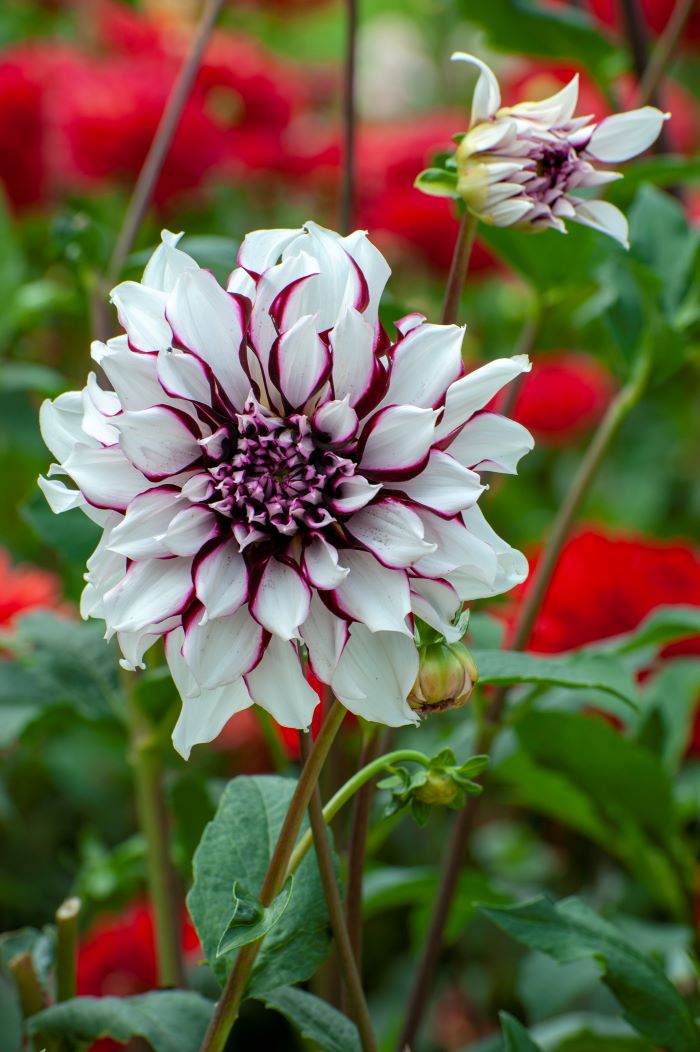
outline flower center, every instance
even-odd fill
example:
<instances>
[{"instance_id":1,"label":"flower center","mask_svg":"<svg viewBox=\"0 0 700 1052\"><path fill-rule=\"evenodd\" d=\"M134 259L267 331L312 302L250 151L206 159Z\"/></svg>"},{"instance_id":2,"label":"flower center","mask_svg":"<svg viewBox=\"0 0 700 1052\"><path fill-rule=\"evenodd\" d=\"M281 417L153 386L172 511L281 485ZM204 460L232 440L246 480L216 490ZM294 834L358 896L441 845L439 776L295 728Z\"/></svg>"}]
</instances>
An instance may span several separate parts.
<instances>
[{"instance_id":1,"label":"flower center","mask_svg":"<svg viewBox=\"0 0 700 1052\"><path fill-rule=\"evenodd\" d=\"M576 156L569 142L545 143L535 158L535 168L538 178L537 190L542 194L554 188L565 189L564 185L575 164Z\"/></svg>"},{"instance_id":2,"label":"flower center","mask_svg":"<svg viewBox=\"0 0 700 1052\"><path fill-rule=\"evenodd\" d=\"M208 469L216 488L209 505L220 514L231 520L234 534L241 544L276 535L291 536L302 528L319 529L334 521L334 516L326 506L335 482L354 473L354 463L318 446L310 421L303 414L295 414L283 419L251 400L243 413L236 415L236 428L223 428L213 436L208 449L210 456L217 462Z\"/></svg>"}]
</instances>

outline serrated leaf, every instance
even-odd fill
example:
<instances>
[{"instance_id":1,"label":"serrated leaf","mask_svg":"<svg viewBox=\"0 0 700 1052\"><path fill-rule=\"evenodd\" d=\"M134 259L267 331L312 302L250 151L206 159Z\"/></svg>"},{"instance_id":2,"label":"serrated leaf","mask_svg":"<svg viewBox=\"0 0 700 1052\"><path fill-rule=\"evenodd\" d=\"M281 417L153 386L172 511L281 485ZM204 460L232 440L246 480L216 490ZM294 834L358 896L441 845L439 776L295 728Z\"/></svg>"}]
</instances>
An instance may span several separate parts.
<instances>
[{"instance_id":1,"label":"serrated leaf","mask_svg":"<svg viewBox=\"0 0 700 1052\"><path fill-rule=\"evenodd\" d=\"M542 1052L541 1048L532 1038L524 1026L507 1012L499 1012L499 1018L503 1034L505 1052Z\"/></svg>"},{"instance_id":2,"label":"serrated leaf","mask_svg":"<svg viewBox=\"0 0 700 1052\"><path fill-rule=\"evenodd\" d=\"M295 786L295 780L276 776L240 776L230 782L223 794L214 818L206 828L193 860L194 882L188 897L188 906L206 956L217 978L223 984L232 964L231 956L217 957L218 944L231 918L231 890L236 880L252 891L260 888ZM309 852L295 875L294 889L283 915L262 944L251 979L249 994L253 996L309 978L326 957L329 944L327 913L314 853Z\"/></svg>"},{"instance_id":3,"label":"serrated leaf","mask_svg":"<svg viewBox=\"0 0 700 1052\"><path fill-rule=\"evenodd\" d=\"M279 921L289 904L293 886L294 878L290 876L279 894L268 907L263 907L257 898L245 890L239 881L234 882L233 893L234 911L226 929L221 937L217 950L217 957L232 953L249 943L266 936Z\"/></svg>"},{"instance_id":4,"label":"serrated leaf","mask_svg":"<svg viewBox=\"0 0 700 1052\"><path fill-rule=\"evenodd\" d=\"M303 1037L316 1043L323 1052L361 1052L361 1046L356 1026L344 1015L327 1003L309 992L291 986L280 988L260 998L267 1007L279 1012L287 1018Z\"/></svg>"},{"instance_id":5,"label":"serrated leaf","mask_svg":"<svg viewBox=\"0 0 700 1052\"><path fill-rule=\"evenodd\" d=\"M693 1052L700 1046L700 1034L687 1005L656 962L644 956L611 924L603 920L578 899L568 898L557 904L542 897L514 907L483 907L482 912L511 936L531 949L538 950L564 963L587 958L594 958L601 967L602 977L620 1004L626 1019L637 1031L671 1052Z\"/></svg>"},{"instance_id":6,"label":"serrated leaf","mask_svg":"<svg viewBox=\"0 0 700 1052\"><path fill-rule=\"evenodd\" d=\"M543 657L534 654L511 651L476 650L471 651L479 672L479 681L483 684L504 684L532 683L581 689L596 689L612 694L636 708L638 703L637 691L632 674L623 662L611 655L573 652L565 656Z\"/></svg>"},{"instance_id":7,"label":"serrated leaf","mask_svg":"<svg viewBox=\"0 0 700 1052\"><path fill-rule=\"evenodd\" d=\"M111 1037L123 1043L138 1036L148 1042L154 1052L192 1052L200 1047L214 1008L214 1004L197 993L185 991L158 991L131 997L79 997L55 1005L31 1017L27 1024L28 1033L60 1038L75 1042L92 1042L102 1037Z\"/></svg>"}]
</instances>

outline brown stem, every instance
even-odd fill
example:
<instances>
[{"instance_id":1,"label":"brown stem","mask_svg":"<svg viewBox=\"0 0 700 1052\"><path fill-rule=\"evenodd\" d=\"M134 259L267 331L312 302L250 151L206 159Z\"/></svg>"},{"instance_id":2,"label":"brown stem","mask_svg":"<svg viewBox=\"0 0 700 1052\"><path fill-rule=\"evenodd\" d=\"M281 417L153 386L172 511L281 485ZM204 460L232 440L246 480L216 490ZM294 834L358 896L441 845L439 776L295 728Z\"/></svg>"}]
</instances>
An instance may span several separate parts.
<instances>
[{"instance_id":1,"label":"brown stem","mask_svg":"<svg viewBox=\"0 0 700 1052\"><path fill-rule=\"evenodd\" d=\"M109 334L103 304L106 295L119 278L151 200L158 179L166 159L184 109L198 73L206 46L226 0L210 0L204 11L190 50L171 89L155 134L134 187L115 246L103 279L96 284L93 308L93 322L97 326L96 337L105 340Z\"/></svg>"},{"instance_id":2,"label":"brown stem","mask_svg":"<svg viewBox=\"0 0 700 1052\"><path fill-rule=\"evenodd\" d=\"M66 900L59 908L56 913L56 1000L60 1002L68 1000L76 995L76 976L79 915L82 903L79 898L73 897Z\"/></svg>"},{"instance_id":3,"label":"brown stem","mask_svg":"<svg viewBox=\"0 0 700 1052\"><path fill-rule=\"evenodd\" d=\"M453 324L458 320L461 295L467 273L478 221L471 213L466 211L461 221L453 254L446 288L442 314L442 324Z\"/></svg>"},{"instance_id":4,"label":"brown stem","mask_svg":"<svg viewBox=\"0 0 700 1052\"><path fill-rule=\"evenodd\" d=\"M360 975L346 922L330 849L319 788L315 785L309 804L309 814L317 860L344 985L350 1006L350 1012L357 1026L363 1052L377 1052L377 1044L364 994ZM299 739L302 758L307 763L311 747L306 734L300 732Z\"/></svg>"},{"instance_id":5,"label":"brown stem","mask_svg":"<svg viewBox=\"0 0 700 1052\"><path fill-rule=\"evenodd\" d=\"M302 771L288 809L259 894L260 903L267 907L282 888L299 829L327 755L344 718L345 710L337 700L328 713ZM242 947L237 957L202 1044L201 1052L222 1052L231 1029L236 1019L255 960L262 944L262 939Z\"/></svg>"},{"instance_id":6,"label":"brown stem","mask_svg":"<svg viewBox=\"0 0 700 1052\"><path fill-rule=\"evenodd\" d=\"M642 80L649 64L649 39L643 13L637 0L617 0L623 29L629 48L633 69L638 80ZM665 153L669 152L669 145L666 130L662 128L655 145L659 152ZM657 89L649 93L648 100L658 108L663 109Z\"/></svg>"},{"instance_id":7,"label":"brown stem","mask_svg":"<svg viewBox=\"0 0 700 1052\"><path fill-rule=\"evenodd\" d=\"M645 67L639 84L638 103L640 107L645 105L657 96L658 90L675 52L682 33L693 10L696 5L697 0L677 0L672 13Z\"/></svg>"},{"instance_id":8,"label":"brown stem","mask_svg":"<svg viewBox=\"0 0 700 1052\"><path fill-rule=\"evenodd\" d=\"M346 16L346 45L343 76L343 166L339 222L341 233L348 234L352 228L355 204L356 130L355 88L358 14L358 0L345 0Z\"/></svg>"},{"instance_id":9,"label":"brown stem","mask_svg":"<svg viewBox=\"0 0 700 1052\"><path fill-rule=\"evenodd\" d=\"M22 952L13 957L9 963L9 968L17 985L23 1019L28 1020L45 1008L44 998L30 952ZM49 1039L39 1033L33 1033L32 1038L32 1045L36 1052L59 1052L59 1042L54 1039Z\"/></svg>"},{"instance_id":10,"label":"brown stem","mask_svg":"<svg viewBox=\"0 0 700 1052\"><path fill-rule=\"evenodd\" d=\"M346 890L346 917L351 946L358 969L362 975L362 941L363 919L362 905L363 877L367 838L371 814L375 785L374 781L369 781L362 786L355 797L352 815L350 839L348 847L348 866ZM383 736L373 728L364 736L357 769L362 769L378 757L383 750Z\"/></svg>"}]
</instances>

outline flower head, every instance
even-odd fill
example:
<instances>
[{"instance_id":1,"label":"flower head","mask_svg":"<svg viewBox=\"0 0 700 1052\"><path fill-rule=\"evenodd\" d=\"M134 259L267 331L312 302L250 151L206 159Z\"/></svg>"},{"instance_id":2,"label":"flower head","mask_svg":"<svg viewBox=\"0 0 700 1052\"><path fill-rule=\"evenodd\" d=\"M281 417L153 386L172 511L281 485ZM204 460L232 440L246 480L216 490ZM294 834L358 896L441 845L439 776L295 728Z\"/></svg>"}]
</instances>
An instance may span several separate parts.
<instances>
[{"instance_id":1,"label":"flower head","mask_svg":"<svg viewBox=\"0 0 700 1052\"><path fill-rule=\"evenodd\" d=\"M536 229L553 228L566 233L565 221L571 220L604 232L627 246L628 228L624 215L614 205L578 194L621 178L621 173L597 170L596 163L619 163L644 152L656 139L668 114L649 106L593 122L590 116L574 117L578 96L578 76L551 98L502 108L499 84L492 70L478 58L458 51L452 58L470 63L479 68L479 77L475 89L469 131L461 138L450 170L432 169L418 177L417 186L426 192L461 197L472 213L485 222L497 226L526 226Z\"/></svg>"},{"instance_id":2,"label":"flower head","mask_svg":"<svg viewBox=\"0 0 700 1052\"><path fill-rule=\"evenodd\" d=\"M393 343L378 320L378 305L390 268L362 231L341 237L309 222L300 230L261 230L246 237L226 290L177 246L178 237L165 232L140 282L124 281L111 294L125 333L91 350L114 389L104 390L92 374L83 392L69 392L42 407L42 434L58 461L40 484L55 511L79 507L103 526L103 536L89 563L81 612L106 620L108 634L117 634L127 668L141 667L145 651L160 638L184 706L173 737L181 753L216 736L231 715L256 702L287 727L307 727L319 698L303 674L298 648L305 647L312 670L355 714L392 726L417 720L406 700L419 670L413 618L420 618L452 643L462 634L456 622L463 602L504 591L526 577L527 561L491 531L476 503L483 489L479 470L510 472L533 443L525 428L483 409L503 385L530 367L526 358L498 359L464 376L461 354L462 328L429 324L418 314L399 320ZM54 475L67 475L78 489L68 487Z\"/></svg>"}]
</instances>

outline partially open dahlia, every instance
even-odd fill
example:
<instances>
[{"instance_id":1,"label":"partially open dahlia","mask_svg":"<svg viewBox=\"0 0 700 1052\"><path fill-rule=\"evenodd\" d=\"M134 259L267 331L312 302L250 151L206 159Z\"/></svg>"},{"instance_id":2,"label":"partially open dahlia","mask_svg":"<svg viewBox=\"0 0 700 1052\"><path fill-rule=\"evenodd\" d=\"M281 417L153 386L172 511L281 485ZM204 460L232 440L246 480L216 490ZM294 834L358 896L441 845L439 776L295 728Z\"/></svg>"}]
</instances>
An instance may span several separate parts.
<instances>
[{"instance_id":1,"label":"partially open dahlia","mask_svg":"<svg viewBox=\"0 0 700 1052\"><path fill-rule=\"evenodd\" d=\"M416 616L454 641L462 602L503 592L526 577L527 561L494 533L479 510L480 470L511 472L533 442L524 427L483 409L502 386L530 367L525 356L497 360L464 376L460 327L429 324L417 313L400 320L393 343L378 320L378 305L390 268L362 231L343 237L308 222L302 230L260 230L245 238L226 291L165 233L140 282L125 281L111 293L125 334L91 349L113 389L106 390L92 373L83 391L66 393L41 407L42 434L57 460L40 484L55 512L80 507L103 527L103 536L88 564L82 614L105 619L108 636L116 633L128 669L143 667L143 655L160 637L184 706L173 739L185 757L193 744L213 739L232 714L256 702L287 727L307 727L319 698L302 673L304 650L315 674L357 715L392 726L416 721L406 699L417 675Z\"/></svg>"}]
</instances>

